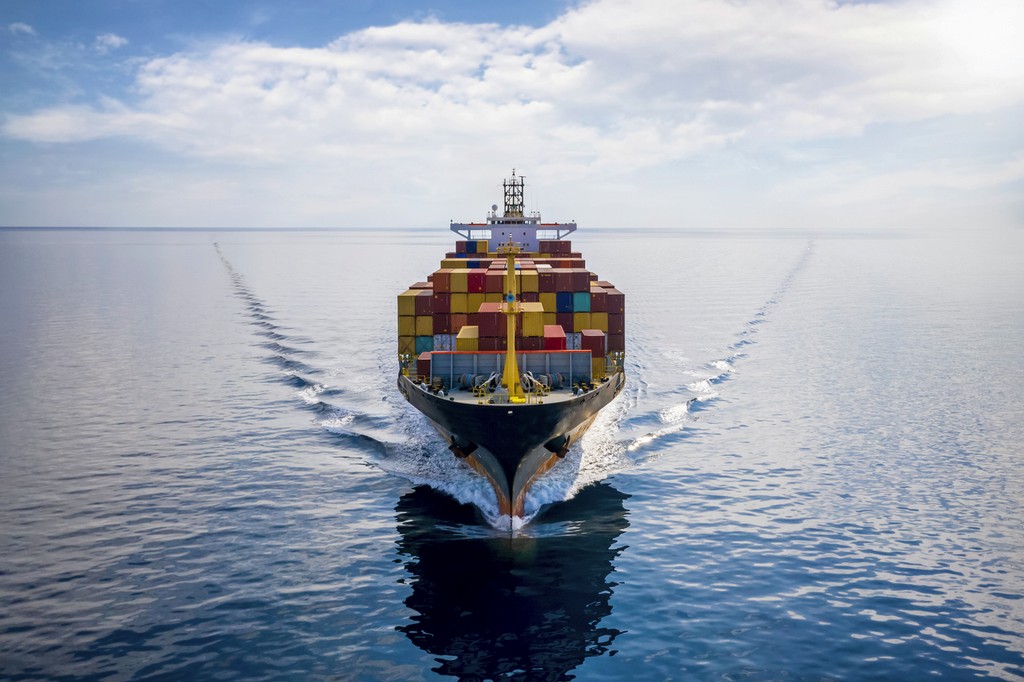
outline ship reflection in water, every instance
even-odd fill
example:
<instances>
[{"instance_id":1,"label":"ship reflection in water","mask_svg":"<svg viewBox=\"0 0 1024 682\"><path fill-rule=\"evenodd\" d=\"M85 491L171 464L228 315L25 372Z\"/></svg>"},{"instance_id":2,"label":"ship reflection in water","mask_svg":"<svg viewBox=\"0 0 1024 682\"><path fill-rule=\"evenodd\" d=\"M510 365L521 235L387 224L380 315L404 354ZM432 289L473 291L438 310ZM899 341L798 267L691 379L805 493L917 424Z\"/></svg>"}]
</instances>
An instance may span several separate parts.
<instances>
[{"instance_id":1,"label":"ship reflection in water","mask_svg":"<svg viewBox=\"0 0 1024 682\"><path fill-rule=\"evenodd\" d=\"M624 547L612 545L628 525L624 494L604 482L581 491L573 500L554 506L528 526L529 536L491 536L469 537L458 528L476 528L476 511L428 488L418 487L401 498L396 509L400 534L399 549L409 573L412 593L404 603L416 613L408 624L397 628L419 647L438 658L437 673L467 679L493 679L507 676L549 680L572 679L568 674L588 657L609 652L620 630L599 625L611 612L610 598L617 583L610 579L615 559Z\"/></svg>"}]
</instances>

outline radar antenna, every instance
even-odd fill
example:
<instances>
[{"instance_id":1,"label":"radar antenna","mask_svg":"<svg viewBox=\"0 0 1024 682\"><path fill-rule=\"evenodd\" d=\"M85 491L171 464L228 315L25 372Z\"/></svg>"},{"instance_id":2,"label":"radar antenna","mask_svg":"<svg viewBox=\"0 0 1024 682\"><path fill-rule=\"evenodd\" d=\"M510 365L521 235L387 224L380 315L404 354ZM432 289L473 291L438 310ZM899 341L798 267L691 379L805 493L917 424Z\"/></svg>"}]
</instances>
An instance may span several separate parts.
<instances>
[{"instance_id":1,"label":"radar antenna","mask_svg":"<svg viewBox=\"0 0 1024 682\"><path fill-rule=\"evenodd\" d=\"M504 195L504 217L516 217L520 218L524 216L524 177L520 176L516 176L515 169L513 169L511 178L503 181Z\"/></svg>"}]
</instances>

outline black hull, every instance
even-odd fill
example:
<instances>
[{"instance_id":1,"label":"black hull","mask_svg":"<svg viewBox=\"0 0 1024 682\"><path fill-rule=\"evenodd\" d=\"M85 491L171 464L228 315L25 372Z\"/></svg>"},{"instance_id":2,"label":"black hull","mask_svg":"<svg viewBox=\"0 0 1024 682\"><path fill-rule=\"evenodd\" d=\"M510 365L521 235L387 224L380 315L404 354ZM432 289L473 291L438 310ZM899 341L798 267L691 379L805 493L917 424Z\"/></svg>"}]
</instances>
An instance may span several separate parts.
<instances>
[{"instance_id":1,"label":"black hull","mask_svg":"<svg viewBox=\"0 0 1024 682\"><path fill-rule=\"evenodd\" d=\"M618 370L595 389L581 396L535 404L482 404L460 402L433 394L412 383L408 377L399 374L398 387L408 401L431 420L449 443L453 452L490 481L497 494L500 514L522 516L527 492L532 484L562 458L570 445L578 440L589 427L599 411L615 398L624 386L624 373Z\"/></svg>"}]
</instances>

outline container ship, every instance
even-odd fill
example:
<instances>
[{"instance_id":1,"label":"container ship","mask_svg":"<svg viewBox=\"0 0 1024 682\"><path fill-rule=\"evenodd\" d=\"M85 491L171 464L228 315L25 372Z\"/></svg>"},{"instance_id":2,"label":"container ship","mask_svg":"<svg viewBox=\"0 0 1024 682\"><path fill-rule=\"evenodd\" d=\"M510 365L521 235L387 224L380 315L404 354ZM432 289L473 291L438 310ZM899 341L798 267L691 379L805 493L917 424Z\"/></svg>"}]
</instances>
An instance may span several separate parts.
<instances>
[{"instance_id":1,"label":"container ship","mask_svg":"<svg viewBox=\"0 0 1024 682\"><path fill-rule=\"evenodd\" d=\"M503 182L504 204L501 215L494 204L482 223L451 223L450 229L461 237L425 282L415 283L397 297L399 374L397 387L405 398L432 421L456 458L463 461L492 484L501 516L523 517L530 486L559 463L592 424L598 412L617 396L623 387L625 295L587 269L584 260L565 237L578 229L575 223L543 223L538 213L524 214L524 177L513 174Z\"/></svg>"}]
</instances>

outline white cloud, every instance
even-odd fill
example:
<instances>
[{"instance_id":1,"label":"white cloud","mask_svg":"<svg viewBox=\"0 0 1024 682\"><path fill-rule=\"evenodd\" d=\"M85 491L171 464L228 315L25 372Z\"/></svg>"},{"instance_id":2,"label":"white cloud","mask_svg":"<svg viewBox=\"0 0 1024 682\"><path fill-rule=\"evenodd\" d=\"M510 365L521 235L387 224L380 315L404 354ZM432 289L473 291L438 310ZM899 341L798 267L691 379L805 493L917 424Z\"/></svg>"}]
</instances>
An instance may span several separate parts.
<instances>
[{"instance_id":1,"label":"white cloud","mask_svg":"<svg viewBox=\"0 0 1024 682\"><path fill-rule=\"evenodd\" d=\"M94 106L63 106L7 117L2 130L7 137L46 143L77 142L115 137L144 140L182 157L276 169L319 169L328 177L386 178L407 174L409 168L428 168L448 182L469 182L479 173L502 173L515 160L548 177L612 178L689 160L719 149L757 149L860 136L873 125L910 123L942 116L970 115L1024 104L1024 51L1009 27L1021 25L1023 5L1003 0L909 0L887 4L836 4L828 0L712 1L597 0L572 9L543 28L445 23L435 20L364 29L319 48L290 48L236 41L149 60L137 70L134 101L103 100ZM99 52L123 47L126 39L109 33L96 39Z\"/></svg>"},{"instance_id":2,"label":"white cloud","mask_svg":"<svg viewBox=\"0 0 1024 682\"><path fill-rule=\"evenodd\" d=\"M105 54L113 50L118 49L127 45L129 41L124 37L111 33L105 33L97 36L93 44L94 49L101 54Z\"/></svg>"},{"instance_id":3,"label":"white cloud","mask_svg":"<svg viewBox=\"0 0 1024 682\"><path fill-rule=\"evenodd\" d=\"M15 35L21 34L26 35L36 35L35 29L30 25L20 22L10 23L6 28L8 32Z\"/></svg>"}]
</instances>

